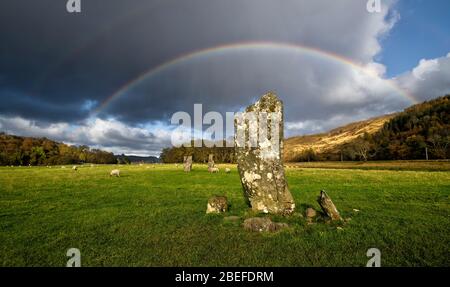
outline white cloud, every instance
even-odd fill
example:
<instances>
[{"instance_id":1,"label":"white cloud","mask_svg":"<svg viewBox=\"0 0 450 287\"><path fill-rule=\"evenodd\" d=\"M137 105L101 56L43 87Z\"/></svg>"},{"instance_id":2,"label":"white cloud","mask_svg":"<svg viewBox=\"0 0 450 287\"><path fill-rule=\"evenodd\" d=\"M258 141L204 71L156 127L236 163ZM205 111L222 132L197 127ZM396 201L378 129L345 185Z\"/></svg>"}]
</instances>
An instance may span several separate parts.
<instances>
[{"instance_id":1,"label":"white cloud","mask_svg":"<svg viewBox=\"0 0 450 287\"><path fill-rule=\"evenodd\" d=\"M161 149L170 144L170 128L156 123L155 125L149 124L144 127L132 127L113 119L105 120L97 118L88 120L78 125L73 125L66 123L56 123L46 124L18 117L9 118L0 116L0 124L1 130L7 133L23 136L40 137L46 137L51 139L69 144L78 145L87 145L94 148L98 148L118 154L123 153L133 155L153 155L158 156Z\"/></svg>"},{"instance_id":2,"label":"white cloud","mask_svg":"<svg viewBox=\"0 0 450 287\"><path fill-rule=\"evenodd\" d=\"M292 135L292 131L295 131L295 133L313 132L317 132L322 131L324 127L324 123L321 121L315 121L305 120L307 121L291 122L286 122L285 124L286 132L287 136Z\"/></svg>"},{"instance_id":3,"label":"white cloud","mask_svg":"<svg viewBox=\"0 0 450 287\"><path fill-rule=\"evenodd\" d=\"M0 115L0 126L2 130L8 133L18 133L34 137L46 137L54 139L59 139L64 137L70 126L69 124L65 123L53 123L45 125L39 125L36 121L30 120L25 119L20 117L6 117Z\"/></svg>"},{"instance_id":4,"label":"white cloud","mask_svg":"<svg viewBox=\"0 0 450 287\"><path fill-rule=\"evenodd\" d=\"M424 80L424 76L432 72L439 71L439 64L437 59L427 60L424 59L420 60L419 65L412 70L412 74L418 79L420 80Z\"/></svg>"},{"instance_id":5,"label":"white cloud","mask_svg":"<svg viewBox=\"0 0 450 287\"><path fill-rule=\"evenodd\" d=\"M293 121L287 122L286 127L288 136L299 134L306 134L326 131L341 125L351 122L365 119L379 115L392 113L407 107L413 103L404 96L405 92L412 96L419 102L450 94L450 53L445 56L434 59L422 59L414 69L398 77L385 80L377 76L382 76L385 72L382 66L371 66L374 70L374 74L361 72L357 70L353 70L345 76L344 80L336 84L330 91L327 98L320 103L320 108L329 111L322 119ZM354 108L346 111L347 106ZM332 109L335 104L337 112Z\"/></svg>"},{"instance_id":6,"label":"white cloud","mask_svg":"<svg viewBox=\"0 0 450 287\"><path fill-rule=\"evenodd\" d=\"M450 53L446 56L434 59L422 59L415 68L411 71L397 77L394 80L398 85L407 90L419 101L429 100L436 97L445 95L450 93Z\"/></svg>"}]
</instances>

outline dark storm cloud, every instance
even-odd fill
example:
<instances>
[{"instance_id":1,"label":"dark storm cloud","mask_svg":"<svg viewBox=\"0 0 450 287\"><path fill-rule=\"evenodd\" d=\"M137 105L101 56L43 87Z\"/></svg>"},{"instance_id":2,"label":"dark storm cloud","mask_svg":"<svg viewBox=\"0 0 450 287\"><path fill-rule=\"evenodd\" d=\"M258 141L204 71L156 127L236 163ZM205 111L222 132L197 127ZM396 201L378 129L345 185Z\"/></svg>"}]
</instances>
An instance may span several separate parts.
<instances>
[{"instance_id":1,"label":"dark storm cloud","mask_svg":"<svg viewBox=\"0 0 450 287\"><path fill-rule=\"evenodd\" d=\"M49 120L70 121L83 118L87 115L79 110L86 100L101 102L127 82L148 69L186 52L230 42L265 40L298 43L321 47L364 63L369 61L377 45L370 36L381 27L368 28L374 20L366 20L365 4L355 0L349 5L329 3L329 1L280 1L257 0L240 1L200 0L178 1L102 1L98 0L82 1L82 14L70 14L65 11L65 1L41 0L37 1L15 0L2 2L0 11L2 44L0 50L0 75L1 81L0 98L8 98L11 91L24 98L13 103L10 112L27 117ZM171 112L171 107L166 101L175 101L186 96L175 89L165 100L153 101L151 116L157 118ZM138 121L143 120L127 114L134 113L137 106L130 103L129 109L120 109L120 116ZM28 106L19 103L31 101L44 103L34 111ZM247 93L255 96L261 93L259 89L235 92L240 95ZM209 102L214 103L223 101L218 95L209 94ZM60 105L63 112L56 112L44 106ZM351 22L360 23L353 26L351 33L345 32ZM2 100L0 110L4 111L9 109L8 105ZM362 33L368 33L367 42L360 39ZM234 85L224 77L223 86ZM203 85L210 80L205 76ZM348 15L353 15L353 20L349 20ZM176 86L176 81L170 83Z\"/></svg>"},{"instance_id":2,"label":"dark storm cloud","mask_svg":"<svg viewBox=\"0 0 450 287\"><path fill-rule=\"evenodd\" d=\"M141 132L139 133L135 133L133 138L131 139L126 135L125 135L119 130L110 129L105 132L104 135L110 142L103 144L108 147L121 146L127 146L133 149L141 149L149 144L147 143L154 141L156 137L152 134L147 135Z\"/></svg>"},{"instance_id":3,"label":"dark storm cloud","mask_svg":"<svg viewBox=\"0 0 450 287\"><path fill-rule=\"evenodd\" d=\"M83 118L89 115L89 111L83 108L86 102L75 101L71 102L60 102L56 100L40 98L38 95L29 94L25 95L17 91L4 91L0 95L0 114L10 116L19 116L34 119L41 119L45 121L61 121L62 119L66 122L73 122L81 118ZM65 97L62 94L60 98Z\"/></svg>"}]
</instances>

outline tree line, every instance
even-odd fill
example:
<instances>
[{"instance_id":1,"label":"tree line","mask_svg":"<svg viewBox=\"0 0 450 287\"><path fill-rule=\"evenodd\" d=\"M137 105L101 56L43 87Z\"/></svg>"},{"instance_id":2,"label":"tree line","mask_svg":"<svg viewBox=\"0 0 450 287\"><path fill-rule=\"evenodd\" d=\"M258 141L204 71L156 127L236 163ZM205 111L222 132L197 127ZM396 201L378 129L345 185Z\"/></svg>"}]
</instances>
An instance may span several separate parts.
<instances>
[{"instance_id":1,"label":"tree line","mask_svg":"<svg viewBox=\"0 0 450 287\"><path fill-rule=\"evenodd\" d=\"M71 146L53 141L46 138L40 138L22 137L0 133L0 165L54 165L75 164L84 163L107 164L113 164L117 163L117 159L113 153L108 152L97 149L91 149L87 146Z\"/></svg>"},{"instance_id":2,"label":"tree line","mask_svg":"<svg viewBox=\"0 0 450 287\"><path fill-rule=\"evenodd\" d=\"M235 161L234 147L226 147L226 141L221 145L224 147L219 147L215 146L211 147L207 147L204 145L201 147L194 147L194 143L192 140L191 147L183 147L185 146L178 147L164 148L160 154L160 158L161 162L168 163L178 163L183 162L183 157L186 155L192 155L194 162L203 163L208 162L208 158L209 154L214 154L214 161L217 163L234 163Z\"/></svg>"}]
</instances>

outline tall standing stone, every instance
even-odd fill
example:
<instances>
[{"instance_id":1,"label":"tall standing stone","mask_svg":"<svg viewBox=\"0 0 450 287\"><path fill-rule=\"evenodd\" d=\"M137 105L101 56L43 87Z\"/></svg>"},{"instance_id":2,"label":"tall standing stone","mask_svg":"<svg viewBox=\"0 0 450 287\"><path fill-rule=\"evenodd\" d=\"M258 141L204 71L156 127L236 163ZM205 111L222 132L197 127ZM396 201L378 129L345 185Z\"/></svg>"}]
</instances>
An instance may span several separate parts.
<instances>
[{"instance_id":1,"label":"tall standing stone","mask_svg":"<svg viewBox=\"0 0 450 287\"><path fill-rule=\"evenodd\" d=\"M254 104L247 107L244 113L237 114L235 118L235 149L239 172L244 191L245 196L252 209L258 212L278 214L289 214L293 212L295 208L295 204L292 196L288 189L282 161L283 143L283 104L274 93L268 93Z\"/></svg>"},{"instance_id":2,"label":"tall standing stone","mask_svg":"<svg viewBox=\"0 0 450 287\"><path fill-rule=\"evenodd\" d=\"M184 156L184 171L186 172L190 172L192 168L192 157L191 155L189 156Z\"/></svg>"}]
</instances>

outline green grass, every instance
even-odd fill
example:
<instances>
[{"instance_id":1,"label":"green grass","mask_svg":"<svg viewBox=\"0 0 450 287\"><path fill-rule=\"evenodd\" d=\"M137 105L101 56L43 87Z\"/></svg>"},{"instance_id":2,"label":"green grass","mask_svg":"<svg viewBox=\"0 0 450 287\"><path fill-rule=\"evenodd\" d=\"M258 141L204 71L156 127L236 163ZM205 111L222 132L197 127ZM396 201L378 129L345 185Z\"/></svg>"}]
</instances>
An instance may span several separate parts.
<instances>
[{"instance_id":1,"label":"green grass","mask_svg":"<svg viewBox=\"0 0 450 287\"><path fill-rule=\"evenodd\" d=\"M450 160L431 160L427 161L423 160L403 160L401 161L370 161L366 162L360 161L328 162L307 162L287 163L288 166L300 168L320 168L343 169L353 169L376 170L400 170L423 171L450 171Z\"/></svg>"},{"instance_id":2,"label":"green grass","mask_svg":"<svg viewBox=\"0 0 450 287\"><path fill-rule=\"evenodd\" d=\"M187 174L174 165L158 165L157 167L121 166L122 178L109 178L109 172L114 166L81 167L76 173L70 169L35 167L0 167L0 266L66 266L66 250L72 247L80 248L83 266L365 266L367 261L366 252L371 246L381 249L381 266L450 266L450 172L341 169L287 169L288 182L297 204L297 213L287 218L273 216L274 220L289 223L290 228L274 234L247 232L240 226L241 222L223 222L223 215L205 216L207 198L213 195L227 195L231 206L227 215L252 216L245 204L237 170L233 165L231 174L209 174L204 166L194 166L193 172ZM327 190L344 218L352 218L339 231L336 224L317 223L310 225L299 215L309 206L319 209L316 199L321 189Z\"/></svg>"}]
</instances>

